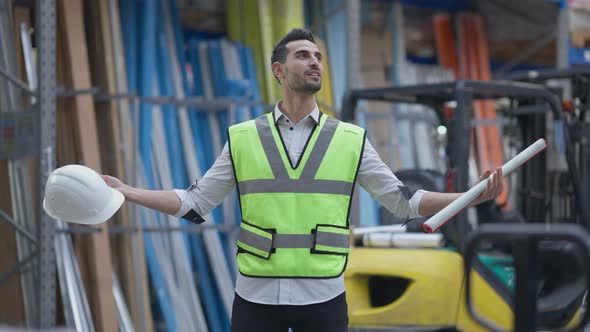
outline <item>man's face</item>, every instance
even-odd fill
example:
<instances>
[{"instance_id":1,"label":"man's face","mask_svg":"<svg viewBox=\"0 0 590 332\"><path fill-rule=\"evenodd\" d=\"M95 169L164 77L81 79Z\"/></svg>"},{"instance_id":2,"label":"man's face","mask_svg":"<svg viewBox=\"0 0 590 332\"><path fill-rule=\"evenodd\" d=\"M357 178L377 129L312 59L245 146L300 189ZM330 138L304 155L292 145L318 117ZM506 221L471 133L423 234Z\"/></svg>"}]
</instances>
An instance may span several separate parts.
<instances>
[{"instance_id":1,"label":"man's face","mask_svg":"<svg viewBox=\"0 0 590 332\"><path fill-rule=\"evenodd\" d=\"M307 40L298 40L290 42L286 45L289 50L284 66L287 83L290 89L297 92L302 92L315 93L319 91L321 87L321 81L323 69L322 61L322 55L315 44Z\"/></svg>"}]
</instances>

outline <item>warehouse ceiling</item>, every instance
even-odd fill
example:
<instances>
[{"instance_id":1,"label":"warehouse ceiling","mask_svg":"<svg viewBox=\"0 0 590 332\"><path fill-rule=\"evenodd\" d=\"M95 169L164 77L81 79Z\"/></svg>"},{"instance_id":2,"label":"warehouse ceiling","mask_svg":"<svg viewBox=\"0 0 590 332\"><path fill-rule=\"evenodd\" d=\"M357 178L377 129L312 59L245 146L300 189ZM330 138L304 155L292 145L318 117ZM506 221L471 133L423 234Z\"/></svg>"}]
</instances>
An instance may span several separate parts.
<instances>
[{"instance_id":1,"label":"warehouse ceiling","mask_svg":"<svg viewBox=\"0 0 590 332\"><path fill-rule=\"evenodd\" d=\"M544 0L521 0L517 1L499 0L477 0L475 8L483 17L488 31L488 40L491 59L508 61L517 56L523 51L537 42L544 39L551 34L556 34L557 28L558 6L554 3ZM525 63L554 66L556 58L556 45L554 41L547 44L529 58Z\"/></svg>"},{"instance_id":2,"label":"warehouse ceiling","mask_svg":"<svg viewBox=\"0 0 590 332\"><path fill-rule=\"evenodd\" d=\"M546 0L470 0L472 10L483 16L487 31L490 57L494 60L500 62L507 62L518 56L526 49L556 30L558 8L556 3ZM409 54L423 56L434 56L434 46L432 22L432 15L437 12L428 8L404 5L404 19L406 47ZM225 30L224 1L198 0L176 0L182 9L183 24L196 29L214 31L221 33ZM556 57L555 41L547 43L522 63L534 65L554 66ZM393 1L363 0L363 5L368 4L379 7ZM457 0L444 0L450 3Z\"/></svg>"},{"instance_id":3,"label":"warehouse ceiling","mask_svg":"<svg viewBox=\"0 0 590 332\"><path fill-rule=\"evenodd\" d=\"M472 5L472 10L482 15L486 26L490 55L491 59L501 62L511 61L529 47L556 31L557 23L558 8L556 4L545 0L473 0ZM417 55L428 56L434 54L434 46L432 20L432 15L436 13L434 10L406 5L404 9L404 25L406 29L406 44L408 53ZM556 56L555 41L547 43L529 58L523 61L527 64L550 66L554 66Z\"/></svg>"}]
</instances>

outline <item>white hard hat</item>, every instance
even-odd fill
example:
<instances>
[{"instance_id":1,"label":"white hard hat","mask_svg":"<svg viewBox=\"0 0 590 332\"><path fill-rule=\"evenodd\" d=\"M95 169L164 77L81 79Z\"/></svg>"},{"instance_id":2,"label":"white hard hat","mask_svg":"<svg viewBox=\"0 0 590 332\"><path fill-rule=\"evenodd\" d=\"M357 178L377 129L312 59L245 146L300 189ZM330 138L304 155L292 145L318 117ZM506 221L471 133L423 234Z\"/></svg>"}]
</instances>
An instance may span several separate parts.
<instances>
[{"instance_id":1,"label":"white hard hat","mask_svg":"<svg viewBox=\"0 0 590 332\"><path fill-rule=\"evenodd\" d=\"M98 173L91 169L85 166L72 164L64 166L54 170L50 175L45 187L45 196L43 202L43 208L48 215L56 219L60 219L64 221L85 224L98 224L106 221L120 208L124 201L124 196L118 191L108 186Z\"/></svg>"}]
</instances>

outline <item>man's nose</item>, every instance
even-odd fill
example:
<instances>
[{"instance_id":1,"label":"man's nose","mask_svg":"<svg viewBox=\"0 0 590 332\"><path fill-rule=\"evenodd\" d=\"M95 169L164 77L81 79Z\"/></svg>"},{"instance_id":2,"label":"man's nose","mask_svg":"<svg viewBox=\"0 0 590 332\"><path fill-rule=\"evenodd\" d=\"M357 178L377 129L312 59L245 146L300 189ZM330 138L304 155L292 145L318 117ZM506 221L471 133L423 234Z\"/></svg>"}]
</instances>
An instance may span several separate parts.
<instances>
[{"instance_id":1,"label":"man's nose","mask_svg":"<svg viewBox=\"0 0 590 332\"><path fill-rule=\"evenodd\" d=\"M310 59L312 59L311 62L311 66L315 68L319 68L319 62L317 58L313 57Z\"/></svg>"}]
</instances>

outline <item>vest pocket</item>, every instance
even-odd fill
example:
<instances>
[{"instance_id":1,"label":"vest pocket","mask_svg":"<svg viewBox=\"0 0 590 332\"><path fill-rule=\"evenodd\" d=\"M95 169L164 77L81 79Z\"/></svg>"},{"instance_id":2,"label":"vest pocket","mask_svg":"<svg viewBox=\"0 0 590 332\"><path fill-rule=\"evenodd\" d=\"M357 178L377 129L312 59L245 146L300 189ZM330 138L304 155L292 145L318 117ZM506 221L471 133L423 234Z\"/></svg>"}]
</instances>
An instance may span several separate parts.
<instances>
[{"instance_id":1,"label":"vest pocket","mask_svg":"<svg viewBox=\"0 0 590 332\"><path fill-rule=\"evenodd\" d=\"M312 253L319 254L328 254L347 255L350 251L350 230L346 227L318 224L315 230L315 243L311 251Z\"/></svg>"},{"instance_id":2,"label":"vest pocket","mask_svg":"<svg viewBox=\"0 0 590 332\"><path fill-rule=\"evenodd\" d=\"M264 229L246 222L242 220L240 224L240 230L237 242L237 247L245 252L264 259L269 259L272 252L273 244L273 234L270 232Z\"/></svg>"}]
</instances>

